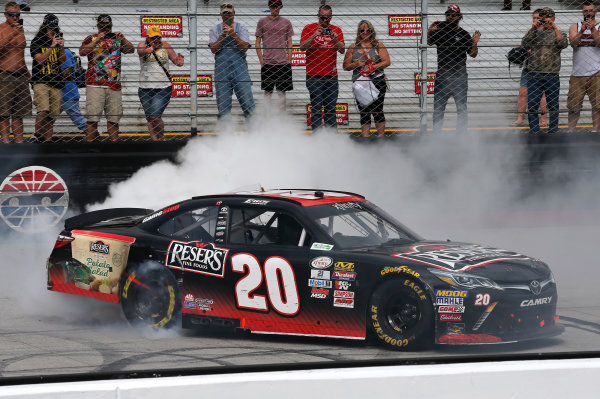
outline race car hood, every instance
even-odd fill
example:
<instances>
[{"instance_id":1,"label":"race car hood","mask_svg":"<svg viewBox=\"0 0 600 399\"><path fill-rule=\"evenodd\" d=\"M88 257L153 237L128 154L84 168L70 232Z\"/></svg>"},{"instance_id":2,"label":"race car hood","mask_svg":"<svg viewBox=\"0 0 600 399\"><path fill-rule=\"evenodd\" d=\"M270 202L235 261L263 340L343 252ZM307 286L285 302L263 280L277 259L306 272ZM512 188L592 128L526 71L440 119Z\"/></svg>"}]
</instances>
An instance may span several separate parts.
<instances>
[{"instance_id":1,"label":"race car hood","mask_svg":"<svg viewBox=\"0 0 600 399\"><path fill-rule=\"evenodd\" d=\"M431 268L440 269L455 272L461 272L484 276L499 282L507 282L521 281L525 279L542 279L550 277L550 271L547 265L540 261L525 255L516 252L498 248L482 246L477 244L450 242L421 241L410 245L396 246L381 246L369 249L370 253L386 254L406 263L416 264Z\"/></svg>"}]
</instances>

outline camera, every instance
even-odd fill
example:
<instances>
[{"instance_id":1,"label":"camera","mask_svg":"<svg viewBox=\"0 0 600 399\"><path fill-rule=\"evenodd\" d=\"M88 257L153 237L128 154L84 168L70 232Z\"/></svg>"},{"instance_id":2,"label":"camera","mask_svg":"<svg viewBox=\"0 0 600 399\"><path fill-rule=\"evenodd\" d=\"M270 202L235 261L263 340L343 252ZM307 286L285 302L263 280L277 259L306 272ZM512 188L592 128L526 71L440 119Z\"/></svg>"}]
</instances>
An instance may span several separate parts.
<instances>
[{"instance_id":1,"label":"camera","mask_svg":"<svg viewBox=\"0 0 600 399\"><path fill-rule=\"evenodd\" d=\"M108 32L110 33L106 33L104 37L107 39L116 39L116 34L113 32Z\"/></svg>"},{"instance_id":2,"label":"camera","mask_svg":"<svg viewBox=\"0 0 600 399\"><path fill-rule=\"evenodd\" d=\"M18 20L18 24L22 26L23 26L24 22L22 18Z\"/></svg>"},{"instance_id":3,"label":"camera","mask_svg":"<svg viewBox=\"0 0 600 399\"><path fill-rule=\"evenodd\" d=\"M63 33L59 31L59 32L56 33L56 37L62 38L63 37Z\"/></svg>"},{"instance_id":4,"label":"camera","mask_svg":"<svg viewBox=\"0 0 600 399\"><path fill-rule=\"evenodd\" d=\"M540 20L540 24L543 25L544 25L548 22L545 20Z\"/></svg>"},{"instance_id":5,"label":"camera","mask_svg":"<svg viewBox=\"0 0 600 399\"><path fill-rule=\"evenodd\" d=\"M324 35L331 35L332 33L332 29L330 28L322 28L321 34Z\"/></svg>"},{"instance_id":6,"label":"camera","mask_svg":"<svg viewBox=\"0 0 600 399\"><path fill-rule=\"evenodd\" d=\"M591 19L592 16L590 15L585 15L584 17L584 21L586 21L590 19Z\"/></svg>"}]
</instances>

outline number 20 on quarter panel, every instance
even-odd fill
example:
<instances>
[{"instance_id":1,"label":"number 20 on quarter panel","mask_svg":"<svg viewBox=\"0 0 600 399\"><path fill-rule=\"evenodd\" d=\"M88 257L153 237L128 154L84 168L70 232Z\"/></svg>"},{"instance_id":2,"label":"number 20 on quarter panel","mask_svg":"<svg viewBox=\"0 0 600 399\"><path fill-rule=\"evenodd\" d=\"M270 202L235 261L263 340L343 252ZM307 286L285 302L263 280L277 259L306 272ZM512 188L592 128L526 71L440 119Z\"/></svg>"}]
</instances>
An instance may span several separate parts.
<instances>
[{"instance_id":1,"label":"number 20 on quarter panel","mask_svg":"<svg viewBox=\"0 0 600 399\"><path fill-rule=\"evenodd\" d=\"M284 258L275 256L267 259L262 267L255 256L245 253L238 253L231 258L232 271L246 274L235 284L235 295L238 308L260 311L268 311L269 307L265 295L253 294L262 284L264 279L266 282L267 294L271 307L280 314L286 316L293 316L297 314L300 307L299 298L295 276L290 263Z\"/></svg>"}]
</instances>

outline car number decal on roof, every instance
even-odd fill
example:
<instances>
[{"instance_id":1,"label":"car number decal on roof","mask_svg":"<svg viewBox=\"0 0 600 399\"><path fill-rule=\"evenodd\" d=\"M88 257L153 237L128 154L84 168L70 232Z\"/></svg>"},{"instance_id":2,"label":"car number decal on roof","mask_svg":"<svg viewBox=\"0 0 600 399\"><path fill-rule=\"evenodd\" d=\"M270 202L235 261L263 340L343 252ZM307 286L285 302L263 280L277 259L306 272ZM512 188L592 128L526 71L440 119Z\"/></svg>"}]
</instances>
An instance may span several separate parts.
<instances>
[{"instance_id":1,"label":"car number decal on roof","mask_svg":"<svg viewBox=\"0 0 600 399\"><path fill-rule=\"evenodd\" d=\"M511 260L532 260L530 258L515 252L496 248L486 247L474 244L470 245L458 244L419 244L411 247L410 251L394 254L392 256L422 263L442 269L454 271L466 271L473 268L496 262Z\"/></svg>"}]
</instances>

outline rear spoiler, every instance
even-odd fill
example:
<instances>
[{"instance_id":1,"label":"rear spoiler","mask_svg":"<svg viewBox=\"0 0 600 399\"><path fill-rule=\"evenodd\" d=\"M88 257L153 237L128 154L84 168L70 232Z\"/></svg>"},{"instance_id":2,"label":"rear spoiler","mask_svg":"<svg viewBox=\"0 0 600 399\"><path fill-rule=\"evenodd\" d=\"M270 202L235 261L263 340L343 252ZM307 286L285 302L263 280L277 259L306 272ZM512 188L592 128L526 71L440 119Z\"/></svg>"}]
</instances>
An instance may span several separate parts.
<instances>
[{"instance_id":1,"label":"rear spoiler","mask_svg":"<svg viewBox=\"0 0 600 399\"><path fill-rule=\"evenodd\" d=\"M65 230L71 230L87 226L104 221L124 217L144 216L154 212L152 209L136 208L113 208L109 209L100 210L89 212L69 218L65 220Z\"/></svg>"}]
</instances>

